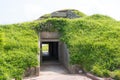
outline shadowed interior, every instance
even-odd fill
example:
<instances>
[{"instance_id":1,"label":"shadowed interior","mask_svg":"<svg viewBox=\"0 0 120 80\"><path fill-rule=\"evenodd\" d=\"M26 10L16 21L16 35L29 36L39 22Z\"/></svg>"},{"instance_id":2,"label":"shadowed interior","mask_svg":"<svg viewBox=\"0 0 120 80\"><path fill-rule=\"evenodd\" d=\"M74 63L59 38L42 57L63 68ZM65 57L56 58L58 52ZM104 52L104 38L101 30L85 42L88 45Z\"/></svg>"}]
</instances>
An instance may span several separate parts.
<instances>
[{"instance_id":1,"label":"shadowed interior","mask_svg":"<svg viewBox=\"0 0 120 80\"><path fill-rule=\"evenodd\" d=\"M42 61L58 61L58 42L42 42ZM45 50L43 50L43 46L44 48L46 44L48 48Z\"/></svg>"}]
</instances>

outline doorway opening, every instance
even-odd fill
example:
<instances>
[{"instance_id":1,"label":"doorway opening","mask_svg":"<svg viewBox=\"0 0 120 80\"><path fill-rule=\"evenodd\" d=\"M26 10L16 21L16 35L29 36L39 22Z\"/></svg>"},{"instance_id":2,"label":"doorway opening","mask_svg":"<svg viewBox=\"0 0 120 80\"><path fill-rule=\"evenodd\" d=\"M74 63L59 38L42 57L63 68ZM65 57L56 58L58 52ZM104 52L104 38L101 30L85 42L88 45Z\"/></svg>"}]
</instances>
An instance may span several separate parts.
<instances>
[{"instance_id":1,"label":"doorway opening","mask_svg":"<svg viewBox=\"0 0 120 80\"><path fill-rule=\"evenodd\" d=\"M47 61L59 61L58 54L59 53L58 50L58 42L42 42L42 62Z\"/></svg>"}]
</instances>

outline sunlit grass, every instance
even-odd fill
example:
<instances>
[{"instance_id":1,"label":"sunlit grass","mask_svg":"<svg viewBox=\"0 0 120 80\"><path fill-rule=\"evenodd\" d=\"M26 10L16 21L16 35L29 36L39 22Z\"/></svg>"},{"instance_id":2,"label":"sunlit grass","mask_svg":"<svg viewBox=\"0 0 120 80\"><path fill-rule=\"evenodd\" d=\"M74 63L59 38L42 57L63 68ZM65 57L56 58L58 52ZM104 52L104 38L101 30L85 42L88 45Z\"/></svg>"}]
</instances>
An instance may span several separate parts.
<instances>
[{"instance_id":1,"label":"sunlit grass","mask_svg":"<svg viewBox=\"0 0 120 80\"><path fill-rule=\"evenodd\" d=\"M49 45L47 44L42 44L42 51L45 52L43 51L48 51L49 47Z\"/></svg>"}]
</instances>

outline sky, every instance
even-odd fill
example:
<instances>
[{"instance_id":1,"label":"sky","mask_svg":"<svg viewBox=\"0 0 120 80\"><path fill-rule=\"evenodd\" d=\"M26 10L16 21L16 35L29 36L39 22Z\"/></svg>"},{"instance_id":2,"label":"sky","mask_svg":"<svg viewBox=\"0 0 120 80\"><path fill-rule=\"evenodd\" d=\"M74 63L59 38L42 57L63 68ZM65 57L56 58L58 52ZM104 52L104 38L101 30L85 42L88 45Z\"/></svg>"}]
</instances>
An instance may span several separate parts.
<instances>
[{"instance_id":1,"label":"sky","mask_svg":"<svg viewBox=\"0 0 120 80\"><path fill-rule=\"evenodd\" d=\"M19 23L23 22L32 21L37 19L41 16L45 14L53 12L58 10L65 9L76 9L88 15L99 14L107 15L116 19L116 20L120 20L120 0L0 0L0 24L8 24Z\"/></svg>"}]
</instances>

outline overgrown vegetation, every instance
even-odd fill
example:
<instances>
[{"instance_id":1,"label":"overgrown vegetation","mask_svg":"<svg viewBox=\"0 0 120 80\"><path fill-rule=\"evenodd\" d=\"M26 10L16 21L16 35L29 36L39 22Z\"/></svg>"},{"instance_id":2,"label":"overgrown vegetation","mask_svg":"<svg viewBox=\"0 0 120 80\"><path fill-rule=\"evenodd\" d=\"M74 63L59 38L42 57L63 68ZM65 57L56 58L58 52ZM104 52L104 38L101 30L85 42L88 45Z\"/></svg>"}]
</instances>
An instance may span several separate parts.
<instances>
[{"instance_id":1,"label":"overgrown vegetation","mask_svg":"<svg viewBox=\"0 0 120 80\"><path fill-rule=\"evenodd\" d=\"M71 64L75 64L79 65L86 71L102 77L107 77L109 76L118 80L120 79L120 42L120 22L113 19L107 16L96 14L98 15L87 16L77 19L54 18L44 19L42 20L29 23L18 24L8 25L1 25L0 28L0 50L1 50L0 54L2 55L0 59L0 70L0 74L2 77L0 76L0 79L5 80L9 79L10 78L16 77L18 78L23 75L24 70L28 67L32 67L37 65L37 56L36 58L37 52L37 33L35 32L44 31L48 31L52 32L57 31L60 33L61 37L60 39L67 44L68 50L69 48L70 60Z\"/></svg>"},{"instance_id":2,"label":"overgrown vegetation","mask_svg":"<svg viewBox=\"0 0 120 80\"><path fill-rule=\"evenodd\" d=\"M61 41L65 42L66 43L69 50L70 56L71 64L75 64L79 65L86 71L88 71L94 74L102 77L106 77L119 78L120 60L120 43L119 45L120 39L120 22L116 21L108 16L100 15L96 14L98 15L96 15L85 17L78 19L71 19L73 20L59 18L58 20L57 18L44 20L40 25L38 29L41 31L59 31L61 35ZM111 77L111 73L115 75Z\"/></svg>"},{"instance_id":3,"label":"overgrown vegetation","mask_svg":"<svg viewBox=\"0 0 120 80\"><path fill-rule=\"evenodd\" d=\"M73 10L75 9L71 10L76 14L81 17L85 17L87 15L77 10Z\"/></svg>"},{"instance_id":4,"label":"overgrown vegetation","mask_svg":"<svg viewBox=\"0 0 120 80\"><path fill-rule=\"evenodd\" d=\"M103 23L95 22L97 21L81 20L74 20L68 25L65 30L66 34L63 37L63 42L64 40L67 44L70 51L71 63L74 64L78 64L86 71L88 71L95 74L99 76L110 76L110 72L114 71L115 70L120 68L120 43L119 45L120 39L120 31L119 33L120 28L117 27L119 26L113 26L109 25L105 26L104 25Z\"/></svg>"},{"instance_id":5,"label":"overgrown vegetation","mask_svg":"<svg viewBox=\"0 0 120 80\"><path fill-rule=\"evenodd\" d=\"M19 80L23 75L24 71L28 68L33 67L38 65L37 57L38 49L38 41L37 34L32 28L31 24L29 23L25 23L21 24L5 25L1 25L0 28L0 51L1 49L0 54L0 80L7 80L14 78L18 79Z\"/></svg>"}]
</instances>

